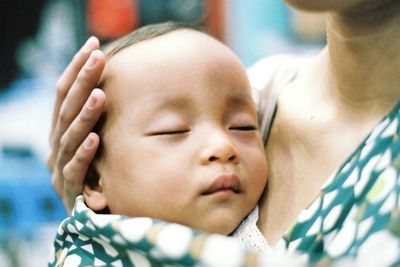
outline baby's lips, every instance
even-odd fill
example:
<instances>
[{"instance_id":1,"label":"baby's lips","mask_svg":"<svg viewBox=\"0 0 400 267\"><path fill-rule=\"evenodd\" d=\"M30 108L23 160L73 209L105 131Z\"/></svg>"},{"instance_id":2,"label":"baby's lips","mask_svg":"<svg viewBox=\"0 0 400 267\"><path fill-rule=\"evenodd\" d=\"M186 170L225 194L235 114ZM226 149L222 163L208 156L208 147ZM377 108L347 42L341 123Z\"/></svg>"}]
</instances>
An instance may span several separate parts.
<instances>
[{"instance_id":1,"label":"baby's lips","mask_svg":"<svg viewBox=\"0 0 400 267\"><path fill-rule=\"evenodd\" d=\"M215 193L219 191L223 191L230 190L234 192L235 193L240 193L241 189L241 186L239 178L234 174L221 174L223 175L216 176L211 183L202 194L205 195L209 195Z\"/></svg>"}]
</instances>

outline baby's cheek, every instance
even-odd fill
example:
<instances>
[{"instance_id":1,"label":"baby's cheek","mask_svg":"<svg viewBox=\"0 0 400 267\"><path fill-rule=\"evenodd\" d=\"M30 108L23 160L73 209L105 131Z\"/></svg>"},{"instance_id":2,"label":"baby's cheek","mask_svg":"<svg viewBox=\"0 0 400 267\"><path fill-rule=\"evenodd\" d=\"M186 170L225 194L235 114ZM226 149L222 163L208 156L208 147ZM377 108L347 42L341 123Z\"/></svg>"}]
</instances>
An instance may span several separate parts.
<instances>
[{"instance_id":1,"label":"baby's cheek","mask_svg":"<svg viewBox=\"0 0 400 267\"><path fill-rule=\"evenodd\" d=\"M266 161L264 157L260 157L257 165L254 169L255 171L254 176L256 181L253 183L256 183L256 194L259 195L263 192L267 182L268 178L268 166Z\"/></svg>"}]
</instances>

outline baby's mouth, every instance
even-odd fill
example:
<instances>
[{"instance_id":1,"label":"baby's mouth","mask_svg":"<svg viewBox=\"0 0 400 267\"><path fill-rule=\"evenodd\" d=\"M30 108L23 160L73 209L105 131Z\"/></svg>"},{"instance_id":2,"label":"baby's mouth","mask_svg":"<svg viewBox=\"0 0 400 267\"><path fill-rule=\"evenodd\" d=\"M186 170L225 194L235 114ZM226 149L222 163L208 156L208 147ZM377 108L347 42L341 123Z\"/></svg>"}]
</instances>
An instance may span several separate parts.
<instances>
[{"instance_id":1,"label":"baby's mouth","mask_svg":"<svg viewBox=\"0 0 400 267\"><path fill-rule=\"evenodd\" d=\"M213 182L203 191L202 195L209 195L214 194L220 192L229 192L229 191L236 194L241 193L241 186L239 178L236 175L232 174L224 174L218 176L214 178Z\"/></svg>"}]
</instances>

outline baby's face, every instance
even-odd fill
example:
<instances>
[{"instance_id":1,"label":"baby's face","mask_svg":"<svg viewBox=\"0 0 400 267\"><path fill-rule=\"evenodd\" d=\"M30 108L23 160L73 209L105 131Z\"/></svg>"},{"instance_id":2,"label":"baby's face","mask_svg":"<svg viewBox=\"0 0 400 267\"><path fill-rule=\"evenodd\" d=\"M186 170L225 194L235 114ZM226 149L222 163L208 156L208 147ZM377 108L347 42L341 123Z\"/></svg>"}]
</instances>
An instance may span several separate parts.
<instances>
[{"instance_id":1,"label":"baby's face","mask_svg":"<svg viewBox=\"0 0 400 267\"><path fill-rule=\"evenodd\" d=\"M146 216L183 224L200 230L227 234L231 232L257 203L266 183L267 169L263 146L257 126L256 108L252 100L250 87L244 70L238 60L229 49L206 35L194 31L180 30L135 45L123 50L109 60L105 74L106 81L105 88L108 97L107 120L104 137L104 157L99 161L100 183L110 212L134 216Z\"/></svg>"}]
</instances>

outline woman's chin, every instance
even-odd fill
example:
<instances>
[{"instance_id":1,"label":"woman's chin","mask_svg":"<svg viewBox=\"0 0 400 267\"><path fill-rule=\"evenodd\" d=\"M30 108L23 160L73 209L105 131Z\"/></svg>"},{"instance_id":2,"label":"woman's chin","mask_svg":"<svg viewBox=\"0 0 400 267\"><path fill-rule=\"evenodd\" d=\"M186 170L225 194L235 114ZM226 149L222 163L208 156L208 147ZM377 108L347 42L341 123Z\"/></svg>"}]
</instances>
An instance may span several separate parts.
<instances>
[{"instance_id":1,"label":"woman's chin","mask_svg":"<svg viewBox=\"0 0 400 267\"><path fill-rule=\"evenodd\" d=\"M362 3L363 2L372 1L370 0L285 0L286 3L290 6L297 9L307 11L321 12L338 11L343 11L350 8Z\"/></svg>"}]
</instances>

